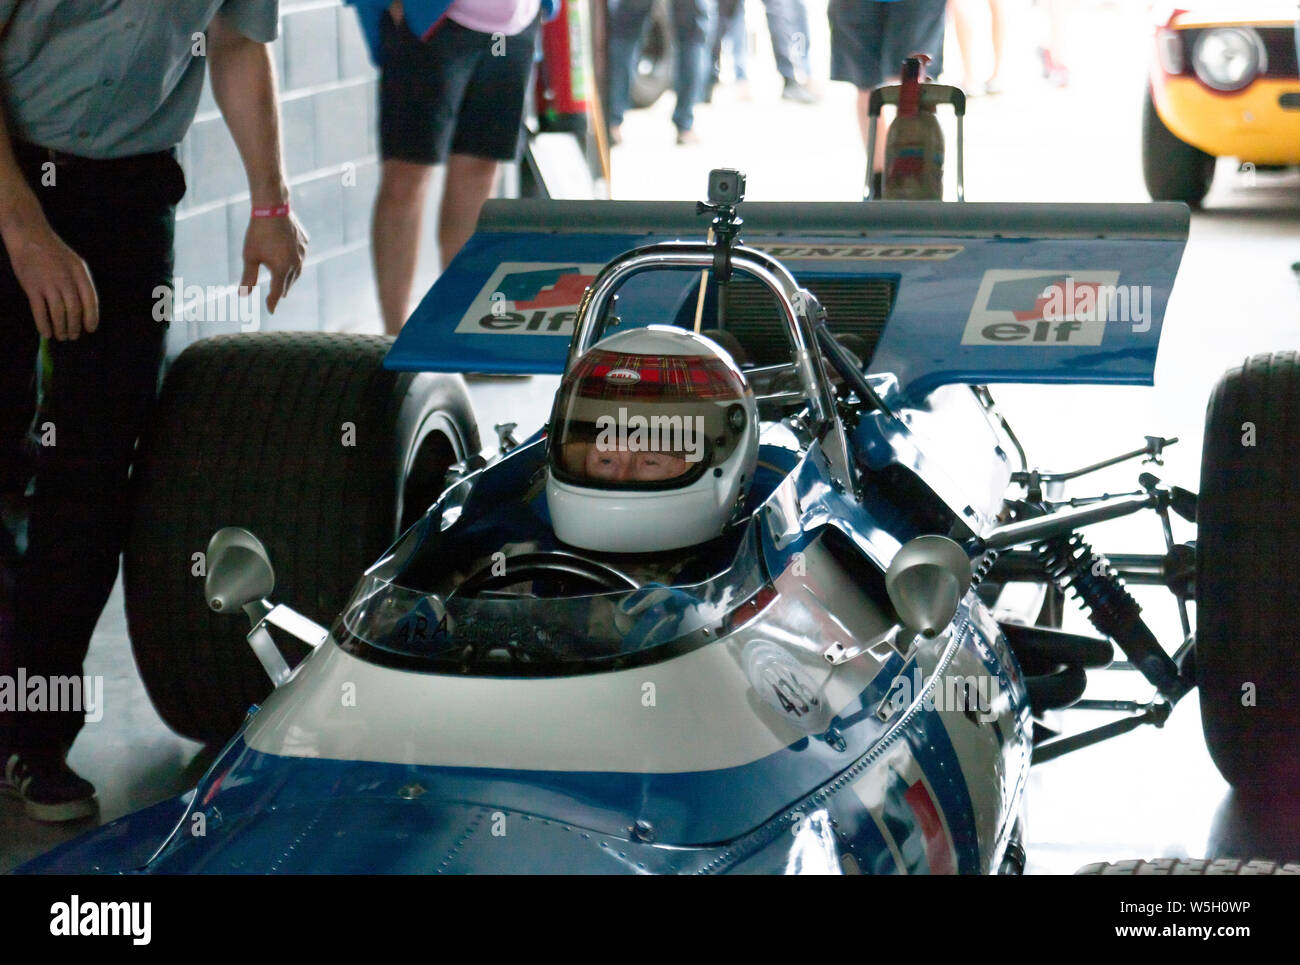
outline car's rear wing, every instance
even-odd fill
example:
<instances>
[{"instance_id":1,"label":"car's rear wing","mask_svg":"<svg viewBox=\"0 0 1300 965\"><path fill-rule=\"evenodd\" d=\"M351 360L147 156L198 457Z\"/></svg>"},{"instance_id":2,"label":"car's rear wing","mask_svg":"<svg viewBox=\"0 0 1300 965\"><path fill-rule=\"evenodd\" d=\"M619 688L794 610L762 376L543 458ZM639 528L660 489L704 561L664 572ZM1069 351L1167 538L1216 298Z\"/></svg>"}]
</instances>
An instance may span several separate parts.
<instances>
[{"instance_id":1,"label":"car's rear wing","mask_svg":"<svg viewBox=\"0 0 1300 965\"><path fill-rule=\"evenodd\" d=\"M900 391L915 397L940 384L1012 382L1151 384L1166 306L1187 237L1190 211L1182 204L1039 204L892 202L756 203L742 205L744 243L776 255L808 288L826 290L832 328L839 318L880 316L870 372L893 374ZM387 358L390 369L536 374L561 373L581 291L606 261L631 248L662 241L702 239L709 222L687 202L545 201L489 201L477 232L419 304Z\"/></svg>"}]
</instances>

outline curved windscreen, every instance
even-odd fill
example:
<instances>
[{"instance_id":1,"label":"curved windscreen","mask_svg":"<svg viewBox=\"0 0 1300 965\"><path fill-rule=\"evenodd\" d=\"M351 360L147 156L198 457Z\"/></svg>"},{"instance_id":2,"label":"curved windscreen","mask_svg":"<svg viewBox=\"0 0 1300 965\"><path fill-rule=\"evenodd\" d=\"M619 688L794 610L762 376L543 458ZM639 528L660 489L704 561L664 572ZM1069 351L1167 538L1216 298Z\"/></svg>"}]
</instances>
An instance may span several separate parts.
<instances>
[{"instance_id":1,"label":"curved windscreen","mask_svg":"<svg viewBox=\"0 0 1300 965\"><path fill-rule=\"evenodd\" d=\"M543 596L534 592L535 585L545 581L528 576L510 585L509 576L494 582L502 588L465 595L455 591L442 595L402 587L374 571L363 577L341 618L341 643L359 642L381 659L385 654L438 669L505 675L534 672L583 672L626 663L631 656L640 662L679 651L716 640L753 609L740 606L753 598L766 582L752 526L741 540L731 565L711 579L690 585L668 586L650 583L631 589L577 596Z\"/></svg>"}]
</instances>

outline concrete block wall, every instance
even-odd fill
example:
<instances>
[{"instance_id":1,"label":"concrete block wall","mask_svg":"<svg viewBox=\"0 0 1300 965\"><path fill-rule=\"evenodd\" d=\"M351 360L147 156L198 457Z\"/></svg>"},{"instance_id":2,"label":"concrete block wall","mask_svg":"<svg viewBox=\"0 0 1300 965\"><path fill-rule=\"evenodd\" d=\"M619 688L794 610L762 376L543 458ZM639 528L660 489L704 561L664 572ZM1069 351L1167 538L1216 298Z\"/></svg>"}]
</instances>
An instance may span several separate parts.
<instances>
[{"instance_id":1,"label":"concrete block wall","mask_svg":"<svg viewBox=\"0 0 1300 965\"><path fill-rule=\"evenodd\" d=\"M377 73L371 64L354 10L337 0L281 0L280 34L272 49L278 77L284 157L291 184L293 208L311 236L306 265L300 279L273 316L264 310L266 270L259 317L240 316L238 303L228 294L242 273L242 242L249 215L249 197L241 159L207 84L195 122L179 150L189 189L177 212L176 251L177 303L167 342L170 357L198 338L250 328L255 320L261 330L381 331L370 258L370 218L378 182L377 135ZM437 275L436 215L427 210L414 298L419 299ZM205 301L202 309L185 311L186 290ZM436 203L439 192L435 180L429 205Z\"/></svg>"}]
</instances>

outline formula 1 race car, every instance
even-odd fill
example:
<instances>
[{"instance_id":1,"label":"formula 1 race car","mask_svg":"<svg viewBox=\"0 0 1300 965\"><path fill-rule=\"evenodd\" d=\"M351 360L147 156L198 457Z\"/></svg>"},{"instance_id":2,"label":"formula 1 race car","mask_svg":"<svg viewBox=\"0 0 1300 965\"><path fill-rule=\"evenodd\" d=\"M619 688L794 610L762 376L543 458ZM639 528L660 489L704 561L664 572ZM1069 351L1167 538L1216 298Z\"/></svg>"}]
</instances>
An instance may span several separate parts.
<instances>
[{"instance_id":1,"label":"formula 1 race car","mask_svg":"<svg viewBox=\"0 0 1300 965\"><path fill-rule=\"evenodd\" d=\"M991 873L1023 870L1019 820L1030 765L1165 718L1198 685L1208 746L1224 777L1238 785L1293 778L1299 721L1290 646L1259 601L1285 598L1287 553L1300 525L1276 500L1296 472L1298 360L1285 354L1250 362L1226 376L1210 402L1200 498L1144 472L1133 495L1066 498L1064 484L1095 468L1050 472L1031 464L985 385L997 382L1150 383L1166 304L1187 237L1184 205L751 204L743 244L734 174L714 172L709 243L698 210L688 204L497 202L379 365L386 341L316 335L236 335L196 344L173 367L138 470L139 506L126 569L130 627L140 672L163 718L181 733L226 746L193 791L97 829L27 865L26 871L260 872ZM460 379L455 372L563 375L547 425L484 459ZM1144 511L1199 520L1200 540L1154 555L1102 556L1077 532L1083 525ZM1047 723L1054 708L1085 706L1086 669L1111 664L1115 645L1155 691L1150 702L1093 701L1128 717L1065 737ZM1185 639L1160 646L1124 582L1168 585L1187 620ZM1096 635L1060 630L1060 597L1068 588L1089 611ZM1148 292L1151 314L1125 320L1121 293ZM1153 437L1123 458L1158 460L1170 441Z\"/></svg>"}]
</instances>

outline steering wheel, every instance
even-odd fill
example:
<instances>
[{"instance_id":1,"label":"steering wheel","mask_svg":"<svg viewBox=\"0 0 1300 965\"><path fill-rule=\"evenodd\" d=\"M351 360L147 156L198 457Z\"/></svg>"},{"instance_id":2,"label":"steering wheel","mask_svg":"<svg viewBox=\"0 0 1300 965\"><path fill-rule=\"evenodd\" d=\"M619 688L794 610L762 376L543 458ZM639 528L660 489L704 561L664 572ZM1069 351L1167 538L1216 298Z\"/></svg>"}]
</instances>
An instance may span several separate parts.
<instances>
[{"instance_id":1,"label":"steering wheel","mask_svg":"<svg viewBox=\"0 0 1300 965\"><path fill-rule=\"evenodd\" d=\"M497 572L492 571L502 566L502 561L495 561L479 569L469 577L447 597L448 602L454 596L473 597L484 591L528 580L548 577L575 580L592 588L597 592L619 592L639 589L641 584L631 576L607 564L571 553L557 550L521 554L504 558L504 570Z\"/></svg>"}]
</instances>

